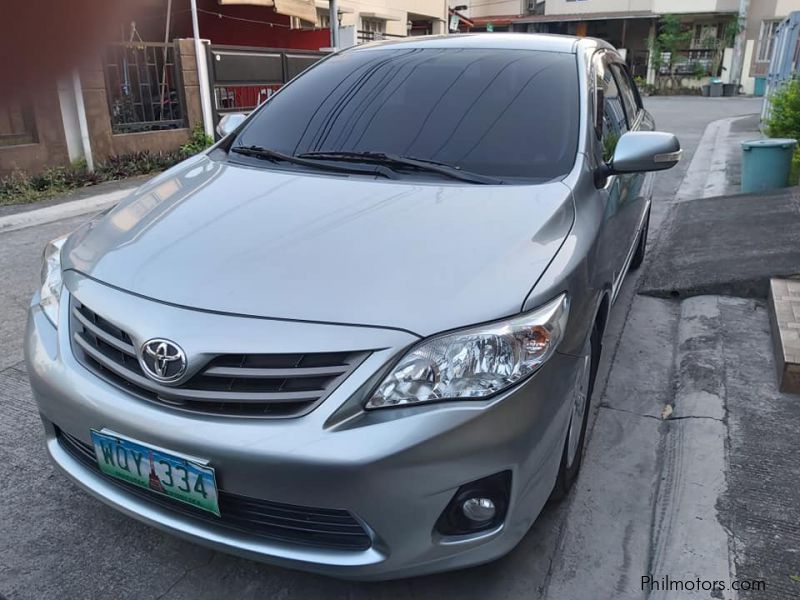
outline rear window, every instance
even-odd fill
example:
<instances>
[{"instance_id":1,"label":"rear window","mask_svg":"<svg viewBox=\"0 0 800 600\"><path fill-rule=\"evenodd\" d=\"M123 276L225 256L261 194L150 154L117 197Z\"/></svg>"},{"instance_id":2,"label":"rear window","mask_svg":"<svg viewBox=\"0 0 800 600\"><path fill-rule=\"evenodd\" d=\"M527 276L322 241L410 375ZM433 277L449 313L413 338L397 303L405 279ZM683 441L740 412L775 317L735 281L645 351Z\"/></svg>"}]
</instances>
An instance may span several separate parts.
<instances>
[{"instance_id":1,"label":"rear window","mask_svg":"<svg viewBox=\"0 0 800 600\"><path fill-rule=\"evenodd\" d=\"M575 55L528 50L387 48L349 51L328 59L299 77L265 105L237 138L234 145L256 145L289 154L319 151L332 152L380 152L445 163L476 173L509 179L550 180L564 175L572 168L577 148L579 120L578 81Z\"/></svg>"}]
</instances>

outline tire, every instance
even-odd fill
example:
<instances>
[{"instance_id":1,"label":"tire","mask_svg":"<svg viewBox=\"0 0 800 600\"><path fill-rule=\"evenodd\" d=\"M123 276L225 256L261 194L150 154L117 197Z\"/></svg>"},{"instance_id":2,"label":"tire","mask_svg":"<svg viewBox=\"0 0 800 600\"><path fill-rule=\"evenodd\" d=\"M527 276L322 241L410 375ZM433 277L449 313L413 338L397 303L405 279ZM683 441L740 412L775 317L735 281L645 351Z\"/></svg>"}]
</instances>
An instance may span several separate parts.
<instances>
[{"instance_id":1,"label":"tire","mask_svg":"<svg viewBox=\"0 0 800 600\"><path fill-rule=\"evenodd\" d=\"M637 247L630 263L629 270L636 270L642 265L645 257L647 240L648 234L650 213L648 212L646 219L638 240Z\"/></svg>"},{"instance_id":2,"label":"tire","mask_svg":"<svg viewBox=\"0 0 800 600\"><path fill-rule=\"evenodd\" d=\"M555 485L550 497L550 502L558 502L567 496L578 475L582 461L588 418L591 408L591 401L599 359L601 334L596 325L588 342L589 347L586 368L589 372L583 371L588 379L583 387L586 393L583 410L580 419L580 431L573 430L573 421L576 417L574 406ZM576 394L573 394L573 402L576 398ZM581 388L580 381L576 387ZM573 439L574 433L578 436Z\"/></svg>"}]
</instances>

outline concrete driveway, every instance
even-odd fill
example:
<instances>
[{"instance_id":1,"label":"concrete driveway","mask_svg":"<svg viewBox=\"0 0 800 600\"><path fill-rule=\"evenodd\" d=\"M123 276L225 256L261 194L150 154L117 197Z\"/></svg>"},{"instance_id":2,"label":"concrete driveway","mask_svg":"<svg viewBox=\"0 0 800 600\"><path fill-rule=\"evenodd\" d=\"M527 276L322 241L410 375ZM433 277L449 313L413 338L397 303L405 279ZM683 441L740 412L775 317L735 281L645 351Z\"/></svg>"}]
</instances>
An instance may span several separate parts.
<instances>
[{"instance_id":1,"label":"concrete driveway","mask_svg":"<svg viewBox=\"0 0 800 600\"><path fill-rule=\"evenodd\" d=\"M53 470L45 456L37 413L29 391L22 361L21 339L27 302L38 281L40 253L47 240L72 229L84 219L80 217L0 234L0 270L3 274L0 303L0 594L11 600L51 598L244 598L487 598L577 600L588 598L643 598L640 580L649 567L675 558L674 576L696 571L698 562L706 566L709 579L726 579L731 576L728 548L712 546L722 540L713 523L701 524L712 489L682 489L674 494L658 494L654 486L661 480L665 461L661 412L673 392L671 366L675 361L674 349L662 341L677 335L682 311L655 298L634 302L642 270L627 279L604 340L605 353L594 398L595 418L584 467L573 497L545 510L521 544L506 557L494 563L464 571L401 581L369 584L344 582L264 565L224 555L179 540L127 518L87 496ZM656 118L659 128L677 133L685 150L684 161L674 170L658 175L650 239L658 243L658 234L709 122L758 112L761 103L754 99L648 98L646 104ZM708 536L711 544L687 550L666 533L685 530L676 522L664 528L664 515L678 518L685 514L676 508L688 503L700 505L688 527ZM714 473L723 457L711 457L706 472L694 473L687 481ZM705 309L699 306L688 308L687 320Z\"/></svg>"}]
</instances>

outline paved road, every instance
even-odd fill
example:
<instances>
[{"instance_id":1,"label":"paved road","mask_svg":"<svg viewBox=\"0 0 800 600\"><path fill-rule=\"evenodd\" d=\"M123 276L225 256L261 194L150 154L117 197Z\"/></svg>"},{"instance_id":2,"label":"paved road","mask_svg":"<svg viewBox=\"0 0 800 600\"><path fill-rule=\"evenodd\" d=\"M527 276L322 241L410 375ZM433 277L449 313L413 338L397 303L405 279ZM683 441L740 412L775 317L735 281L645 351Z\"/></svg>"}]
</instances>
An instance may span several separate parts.
<instances>
[{"instance_id":1,"label":"paved road","mask_svg":"<svg viewBox=\"0 0 800 600\"><path fill-rule=\"evenodd\" d=\"M0 294L0 482L0 594L11 600L51 598L330 598L550 598L556 600L630 597L637 583L630 575L639 556L651 552L652 498L645 492L657 477L660 462L652 440L659 438L657 414L670 381L658 364L671 359L653 334L673 334L673 309L655 298L643 307L632 307L639 276L629 278L617 303L604 344L606 348L595 401L601 405L588 447L585 469L573 499L545 510L519 547L498 562L466 571L388 583L354 584L262 565L210 551L176 539L124 517L77 490L51 468L42 450L40 425L26 384L20 344L27 301L38 282L39 257L45 241L77 226L78 218L0 235L0 269L4 279ZM649 98L646 103L662 129L677 132L687 153L680 167L658 176L652 228L656 238L668 204L675 194L707 124L717 119L756 112L759 104L751 99ZM632 344L619 344L624 324L633 323L624 330ZM632 390L631 382L648 383Z\"/></svg>"}]
</instances>

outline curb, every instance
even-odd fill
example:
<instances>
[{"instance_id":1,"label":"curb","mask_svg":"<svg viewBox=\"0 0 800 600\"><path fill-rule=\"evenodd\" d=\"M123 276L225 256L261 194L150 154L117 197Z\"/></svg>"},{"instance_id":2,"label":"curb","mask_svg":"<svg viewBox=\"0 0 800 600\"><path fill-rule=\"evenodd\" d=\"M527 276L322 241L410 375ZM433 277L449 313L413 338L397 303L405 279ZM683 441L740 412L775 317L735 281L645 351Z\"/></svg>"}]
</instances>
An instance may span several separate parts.
<instances>
[{"instance_id":1,"label":"curb","mask_svg":"<svg viewBox=\"0 0 800 600\"><path fill-rule=\"evenodd\" d=\"M680 202L694 199L736 194L740 191L730 189L728 178L728 166L735 158L734 153L739 152L738 142L732 145L728 142L731 137L732 123L753 116L748 114L719 119L708 124L695 151L674 198L674 202Z\"/></svg>"},{"instance_id":2,"label":"curb","mask_svg":"<svg viewBox=\"0 0 800 600\"><path fill-rule=\"evenodd\" d=\"M726 448L727 430L725 399L725 373L712 367L716 360L724 362L722 339L723 326L717 296L698 296L681 301L678 325L674 372L675 390L671 416L664 421L660 453L663 458L661 478L658 484L652 529L653 536L652 573L660 574L680 573L683 580L737 580L729 533L720 521L717 505L728 491L728 460ZM738 596L734 590L727 589L717 597L732 600Z\"/></svg>"},{"instance_id":3,"label":"curb","mask_svg":"<svg viewBox=\"0 0 800 600\"><path fill-rule=\"evenodd\" d=\"M0 218L0 234L49 223L64 219L100 211L119 202L137 188L131 187L64 203L5 216Z\"/></svg>"},{"instance_id":4,"label":"curb","mask_svg":"<svg viewBox=\"0 0 800 600\"><path fill-rule=\"evenodd\" d=\"M714 121L708 124L694 153L688 168L675 195L676 202L711 196L724 195L726 186L726 175L727 153L721 151L731 128L731 123L741 117L731 117Z\"/></svg>"}]
</instances>

